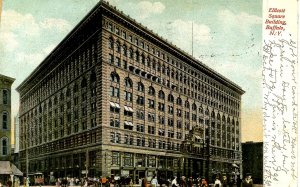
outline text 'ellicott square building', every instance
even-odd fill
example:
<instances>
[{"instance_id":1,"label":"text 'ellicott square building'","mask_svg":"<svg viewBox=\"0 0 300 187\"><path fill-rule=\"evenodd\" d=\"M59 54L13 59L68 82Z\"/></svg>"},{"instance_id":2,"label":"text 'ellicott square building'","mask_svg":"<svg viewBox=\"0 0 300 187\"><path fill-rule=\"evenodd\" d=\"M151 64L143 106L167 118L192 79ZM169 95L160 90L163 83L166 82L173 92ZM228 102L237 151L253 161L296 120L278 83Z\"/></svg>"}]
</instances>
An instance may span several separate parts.
<instances>
[{"instance_id":1,"label":"text 'ellicott square building'","mask_svg":"<svg viewBox=\"0 0 300 187\"><path fill-rule=\"evenodd\" d=\"M52 174L57 177L104 176L115 175L137 177L158 175L162 177L181 175L191 176L202 175L209 177L218 173L231 173L241 166L241 96L244 92L240 87L130 18L101 0L17 89L20 94L20 156L21 170L31 172L43 172L46 177Z\"/></svg>"}]
</instances>

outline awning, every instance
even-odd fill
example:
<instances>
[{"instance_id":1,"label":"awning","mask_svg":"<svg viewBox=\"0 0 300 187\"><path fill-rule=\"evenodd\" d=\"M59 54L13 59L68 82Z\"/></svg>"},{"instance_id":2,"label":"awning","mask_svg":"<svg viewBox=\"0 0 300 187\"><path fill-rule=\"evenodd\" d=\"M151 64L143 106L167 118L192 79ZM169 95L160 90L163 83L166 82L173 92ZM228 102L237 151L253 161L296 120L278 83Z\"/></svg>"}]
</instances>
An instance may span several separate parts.
<instances>
[{"instance_id":1,"label":"awning","mask_svg":"<svg viewBox=\"0 0 300 187\"><path fill-rule=\"evenodd\" d=\"M195 136L196 139L201 139L200 136L196 135Z\"/></svg>"},{"instance_id":2,"label":"awning","mask_svg":"<svg viewBox=\"0 0 300 187\"><path fill-rule=\"evenodd\" d=\"M114 108L116 107L116 104L112 102L110 102L110 106Z\"/></svg>"},{"instance_id":3,"label":"awning","mask_svg":"<svg viewBox=\"0 0 300 187\"><path fill-rule=\"evenodd\" d=\"M23 174L14 164L9 162L10 161L0 161L0 174L14 175L23 176Z\"/></svg>"},{"instance_id":4,"label":"awning","mask_svg":"<svg viewBox=\"0 0 300 187\"><path fill-rule=\"evenodd\" d=\"M132 122L124 121L125 125L132 126L133 126L133 123Z\"/></svg>"},{"instance_id":5,"label":"awning","mask_svg":"<svg viewBox=\"0 0 300 187\"><path fill-rule=\"evenodd\" d=\"M125 110L129 112L133 112L133 109L130 107L124 106Z\"/></svg>"},{"instance_id":6,"label":"awning","mask_svg":"<svg viewBox=\"0 0 300 187\"><path fill-rule=\"evenodd\" d=\"M133 112L133 109L130 107L128 107L129 111L132 112Z\"/></svg>"},{"instance_id":7,"label":"awning","mask_svg":"<svg viewBox=\"0 0 300 187\"><path fill-rule=\"evenodd\" d=\"M239 168L238 165L237 166L234 162L232 165L234 167Z\"/></svg>"},{"instance_id":8,"label":"awning","mask_svg":"<svg viewBox=\"0 0 300 187\"><path fill-rule=\"evenodd\" d=\"M114 103L116 107L116 108L120 109L120 105L118 103Z\"/></svg>"}]
</instances>

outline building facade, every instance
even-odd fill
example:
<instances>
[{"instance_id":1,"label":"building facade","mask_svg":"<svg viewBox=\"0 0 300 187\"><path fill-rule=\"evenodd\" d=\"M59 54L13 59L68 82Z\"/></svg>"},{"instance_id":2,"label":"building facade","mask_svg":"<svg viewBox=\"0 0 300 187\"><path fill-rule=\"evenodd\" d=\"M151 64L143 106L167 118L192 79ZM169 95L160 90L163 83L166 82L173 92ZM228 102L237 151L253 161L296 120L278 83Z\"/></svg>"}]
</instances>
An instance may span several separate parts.
<instances>
[{"instance_id":1,"label":"building facade","mask_svg":"<svg viewBox=\"0 0 300 187\"><path fill-rule=\"evenodd\" d=\"M255 184L263 184L263 142L244 142L246 143L242 143L242 158L243 160L242 164L243 168L243 176L251 175L253 180Z\"/></svg>"},{"instance_id":2,"label":"building facade","mask_svg":"<svg viewBox=\"0 0 300 187\"><path fill-rule=\"evenodd\" d=\"M0 145L1 149L0 156L0 161L6 161L10 160L11 150L11 99L11 86L15 79L2 75L0 75L0 116L1 114L0 122L1 126L0 135Z\"/></svg>"},{"instance_id":3,"label":"building facade","mask_svg":"<svg viewBox=\"0 0 300 187\"><path fill-rule=\"evenodd\" d=\"M209 177L213 174L233 172L233 163L241 167L241 139L240 135L241 119L241 96L244 92L240 87L165 40L101 0L89 13L65 38L17 89L20 94L20 156L21 170L31 172L41 171L48 175L52 172L54 176L109 176L113 175L137 177L157 175L165 178L176 175L205 175Z\"/></svg>"}]
</instances>

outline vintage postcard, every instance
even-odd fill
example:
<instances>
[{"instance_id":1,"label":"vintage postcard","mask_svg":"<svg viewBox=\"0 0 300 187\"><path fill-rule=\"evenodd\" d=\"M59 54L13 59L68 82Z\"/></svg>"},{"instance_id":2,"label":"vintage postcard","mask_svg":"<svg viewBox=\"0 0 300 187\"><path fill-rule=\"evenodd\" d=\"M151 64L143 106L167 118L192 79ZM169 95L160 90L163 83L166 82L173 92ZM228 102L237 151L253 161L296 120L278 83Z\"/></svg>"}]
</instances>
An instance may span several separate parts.
<instances>
[{"instance_id":1,"label":"vintage postcard","mask_svg":"<svg viewBox=\"0 0 300 187\"><path fill-rule=\"evenodd\" d=\"M213 186L295 186L297 182L298 163L297 112L298 51L297 34L297 0L291 0L288 6L278 0L235 0L231 1L187 0L68 0L64 1L14 0L1 0L0 35L0 95L3 99L0 120L4 134L0 132L1 148L0 183L5 184L9 181L20 184L37 185L124 185ZM9 162L14 165L14 169L6 169Z\"/></svg>"}]
</instances>

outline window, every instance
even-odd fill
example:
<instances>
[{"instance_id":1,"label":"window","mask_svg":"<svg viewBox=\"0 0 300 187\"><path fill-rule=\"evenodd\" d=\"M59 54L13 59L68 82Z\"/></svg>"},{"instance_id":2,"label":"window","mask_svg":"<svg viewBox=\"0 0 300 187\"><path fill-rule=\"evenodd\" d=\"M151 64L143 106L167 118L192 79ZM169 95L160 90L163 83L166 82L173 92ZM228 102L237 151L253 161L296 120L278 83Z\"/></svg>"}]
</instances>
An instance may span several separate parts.
<instances>
[{"instance_id":1,"label":"window","mask_svg":"<svg viewBox=\"0 0 300 187\"><path fill-rule=\"evenodd\" d=\"M117 119L111 118L110 121L110 125L111 127L115 127L119 128L120 127L120 123L119 119Z\"/></svg>"},{"instance_id":2,"label":"window","mask_svg":"<svg viewBox=\"0 0 300 187\"><path fill-rule=\"evenodd\" d=\"M2 148L2 155L7 155L8 153L8 143L6 138L4 138L1 140Z\"/></svg>"},{"instance_id":3,"label":"window","mask_svg":"<svg viewBox=\"0 0 300 187\"><path fill-rule=\"evenodd\" d=\"M127 77L126 79L125 77L125 87L132 88L132 80L131 79Z\"/></svg>"},{"instance_id":4,"label":"window","mask_svg":"<svg viewBox=\"0 0 300 187\"><path fill-rule=\"evenodd\" d=\"M111 73L110 81L114 82L119 83L119 77L117 73L113 72L114 73Z\"/></svg>"},{"instance_id":5,"label":"window","mask_svg":"<svg viewBox=\"0 0 300 187\"><path fill-rule=\"evenodd\" d=\"M124 121L124 129L131 130L133 130L133 126L132 122L126 121Z\"/></svg>"},{"instance_id":6,"label":"window","mask_svg":"<svg viewBox=\"0 0 300 187\"><path fill-rule=\"evenodd\" d=\"M177 128L180 129L182 128L182 122L178 120L177 123Z\"/></svg>"},{"instance_id":7,"label":"window","mask_svg":"<svg viewBox=\"0 0 300 187\"><path fill-rule=\"evenodd\" d=\"M155 101L151 99L148 99L148 106L149 108L153 108L154 110L155 106Z\"/></svg>"},{"instance_id":8,"label":"window","mask_svg":"<svg viewBox=\"0 0 300 187\"><path fill-rule=\"evenodd\" d=\"M126 45L123 45L122 50L122 54L125 56L127 56L127 49Z\"/></svg>"},{"instance_id":9,"label":"window","mask_svg":"<svg viewBox=\"0 0 300 187\"><path fill-rule=\"evenodd\" d=\"M181 106L182 105L182 101L180 97L178 97L176 102L178 106L179 104Z\"/></svg>"},{"instance_id":10,"label":"window","mask_svg":"<svg viewBox=\"0 0 300 187\"><path fill-rule=\"evenodd\" d=\"M180 117L182 116L182 112L181 109L177 109L177 116Z\"/></svg>"},{"instance_id":11,"label":"window","mask_svg":"<svg viewBox=\"0 0 300 187\"><path fill-rule=\"evenodd\" d=\"M133 166L133 154L131 153L124 153L124 166Z\"/></svg>"},{"instance_id":12,"label":"window","mask_svg":"<svg viewBox=\"0 0 300 187\"><path fill-rule=\"evenodd\" d=\"M125 40L126 38L126 32L124 31L122 31L122 36Z\"/></svg>"},{"instance_id":13,"label":"window","mask_svg":"<svg viewBox=\"0 0 300 187\"><path fill-rule=\"evenodd\" d=\"M119 133L111 132L110 137L112 143L121 143L121 134Z\"/></svg>"},{"instance_id":14,"label":"window","mask_svg":"<svg viewBox=\"0 0 300 187\"><path fill-rule=\"evenodd\" d=\"M138 91L143 92L144 92L144 87L143 83L139 82L138 85Z\"/></svg>"},{"instance_id":15,"label":"window","mask_svg":"<svg viewBox=\"0 0 300 187\"><path fill-rule=\"evenodd\" d=\"M151 95L155 95L155 89L151 86L150 85L148 94Z\"/></svg>"},{"instance_id":16,"label":"window","mask_svg":"<svg viewBox=\"0 0 300 187\"><path fill-rule=\"evenodd\" d=\"M136 112L136 117L139 119L144 120L144 112L139 110Z\"/></svg>"},{"instance_id":17,"label":"window","mask_svg":"<svg viewBox=\"0 0 300 187\"><path fill-rule=\"evenodd\" d=\"M116 57L116 64L115 65L119 67L121 66L121 61L119 57Z\"/></svg>"},{"instance_id":18,"label":"window","mask_svg":"<svg viewBox=\"0 0 300 187\"><path fill-rule=\"evenodd\" d=\"M130 47L129 51L129 55L130 59L133 59L133 51Z\"/></svg>"},{"instance_id":19,"label":"window","mask_svg":"<svg viewBox=\"0 0 300 187\"><path fill-rule=\"evenodd\" d=\"M114 44L113 39L110 38L109 40L108 47L111 49L113 49Z\"/></svg>"},{"instance_id":20,"label":"window","mask_svg":"<svg viewBox=\"0 0 300 187\"><path fill-rule=\"evenodd\" d=\"M132 93L130 92L125 91L124 94L124 99L129 102L132 102Z\"/></svg>"},{"instance_id":21,"label":"window","mask_svg":"<svg viewBox=\"0 0 300 187\"><path fill-rule=\"evenodd\" d=\"M172 94L169 94L168 97L168 101L173 103L174 102L174 98Z\"/></svg>"},{"instance_id":22,"label":"window","mask_svg":"<svg viewBox=\"0 0 300 187\"><path fill-rule=\"evenodd\" d=\"M187 108L191 107L189 105L189 102L187 100L185 103L185 107Z\"/></svg>"},{"instance_id":23,"label":"window","mask_svg":"<svg viewBox=\"0 0 300 187\"><path fill-rule=\"evenodd\" d=\"M120 165L120 153L118 152L112 152L112 165Z\"/></svg>"},{"instance_id":24,"label":"window","mask_svg":"<svg viewBox=\"0 0 300 187\"><path fill-rule=\"evenodd\" d=\"M7 90L3 90L3 104L8 104L8 91Z\"/></svg>"},{"instance_id":25,"label":"window","mask_svg":"<svg viewBox=\"0 0 300 187\"><path fill-rule=\"evenodd\" d=\"M173 106L168 106L168 110L169 114L173 115L174 111Z\"/></svg>"},{"instance_id":26,"label":"window","mask_svg":"<svg viewBox=\"0 0 300 187\"><path fill-rule=\"evenodd\" d=\"M8 114L5 112L3 112L2 115L2 129L7 130L8 128Z\"/></svg>"},{"instance_id":27,"label":"window","mask_svg":"<svg viewBox=\"0 0 300 187\"><path fill-rule=\"evenodd\" d=\"M126 69L127 69L127 61L125 60L123 60L123 68Z\"/></svg>"},{"instance_id":28,"label":"window","mask_svg":"<svg viewBox=\"0 0 300 187\"><path fill-rule=\"evenodd\" d=\"M111 86L110 89L110 95L111 97L115 97L119 98L119 88Z\"/></svg>"},{"instance_id":29,"label":"window","mask_svg":"<svg viewBox=\"0 0 300 187\"><path fill-rule=\"evenodd\" d=\"M148 126L148 133L151 134L155 134L155 127L153 126Z\"/></svg>"},{"instance_id":30,"label":"window","mask_svg":"<svg viewBox=\"0 0 300 187\"><path fill-rule=\"evenodd\" d=\"M171 128L172 127L174 126L174 120L172 118L168 118L168 124Z\"/></svg>"},{"instance_id":31,"label":"window","mask_svg":"<svg viewBox=\"0 0 300 187\"><path fill-rule=\"evenodd\" d=\"M151 122L155 122L155 114L151 113L148 113L148 121Z\"/></svg>"},{"instance_id":32,"label":"window","mask_svg":"<svg viewBox=\"0 0 300 187\"><path fill-rule=\"evenodd\" d=\"M161 90L160 89L158 96L160 99L164 99L165 97L164 92Z\"/></svg>"},{"instance_id":33,"label":"window","mask_svg":"<svg viewBox=\"0 0 300 187\"><path fill-rule=\"evenodd\" d=\"M164 103L158 102L158 110L160 111L164 111L164 105L165 107Z\"/></svg>"},{"instance_id":34,"label":"window","mask_svg":"<svg viewBox=\"0 0 300 187\"><path fill-rule=\"evenodd\" d=\"M144 97L143 96L139 96L138 94L137 103L137 104L142 105L144 105Z\"/></svg>"},{"instance_id":35,"label":"window","mask_svg":"<svg viewBox=\"0 0 300 187\"><path fill-rule=\"evenodd\" d=\"M137 124L136 130L139 132L145 133L144 132L144 124Z\"/></svg>"},{"instance_id":36,"label":"window","mask_svg":"<svg viewBox=\"0 0 300 187\"><path fill-rule=\"evenodd\" d=\"M165 136L165 130L160 128L159 131L158 135L159 133L159 136Z\"/></svg>"},{"instance_id":37,"label":"window","mask_svg":"<svg viewBox=\"0 0 300 187\"><path fill-rule=\"evenodd\" d=\"M196 111L197 107L195 103L193 103L192 108L193 111Z\"/></svg>"},{"instance_id":38,"label":"window","mask_svg":"<svg viewBox=\"0 0 300 187\"><path fill-rule=\"evenodd\" d=\"M111 64L115 63L114 62L114 58L112 54L109 54L109 57L108 62Z\"/></svg>"},{"instance_id":39,"label":"window","mask_svg":"<svg viewBox=\"0 0 300 187\"><path fill-rule=\"evenodd\" d=\"M121 47L119 41L117 41L116 44L116 52L120 53L121 51Z\"/></svg>"}]
</instances>

